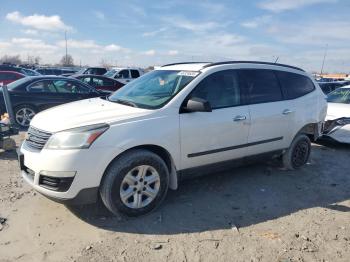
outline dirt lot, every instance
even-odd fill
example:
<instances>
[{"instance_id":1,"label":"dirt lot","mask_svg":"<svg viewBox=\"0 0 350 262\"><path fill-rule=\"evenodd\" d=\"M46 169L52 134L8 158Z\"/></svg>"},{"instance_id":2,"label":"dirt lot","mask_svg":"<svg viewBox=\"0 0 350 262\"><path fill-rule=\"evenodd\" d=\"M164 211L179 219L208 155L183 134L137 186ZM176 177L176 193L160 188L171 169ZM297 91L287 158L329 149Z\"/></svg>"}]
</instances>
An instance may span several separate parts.
<instances>
[{"instance_id":1,"label":"dirt lot","mask_svg":"<svg viewBox=\"0 0 350 262\"><path fill-rule=\"evenodd\" d=\"M310 163L301 170L293 172L284 171L276 163L260 164L183 182L178 191L170 192L160 209L147 216L137 219L119 220L110 216L107 211L95 205L82 207L67 207L55 203L32 191L20 178L15 152L7 153L0 151L0 217L6 219L0 220L0 261L206 261L350 261L350 147L327 144L325 145L314 145Z\"/></svg>"}]
</instances>

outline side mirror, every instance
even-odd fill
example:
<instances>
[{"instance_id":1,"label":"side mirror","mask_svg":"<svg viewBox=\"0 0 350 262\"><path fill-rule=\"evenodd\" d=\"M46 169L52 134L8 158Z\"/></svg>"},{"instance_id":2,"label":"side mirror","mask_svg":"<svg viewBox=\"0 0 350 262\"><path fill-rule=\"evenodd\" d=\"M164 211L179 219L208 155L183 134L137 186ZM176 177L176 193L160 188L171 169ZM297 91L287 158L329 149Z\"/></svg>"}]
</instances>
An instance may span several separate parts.
<instances>
[{"instance_id":1,"label":"side mirror","mask_svg":"<svg viewBox=\"0 0 350 262\"><path fill-rule=\"evenodd\" d=\"M184 111L187 112L212 112L212 109L210 103L206 100L200 98L194 97L192 98L191 98L187 101L187 105L184 107Z\"/></svg>"}]
</instances>

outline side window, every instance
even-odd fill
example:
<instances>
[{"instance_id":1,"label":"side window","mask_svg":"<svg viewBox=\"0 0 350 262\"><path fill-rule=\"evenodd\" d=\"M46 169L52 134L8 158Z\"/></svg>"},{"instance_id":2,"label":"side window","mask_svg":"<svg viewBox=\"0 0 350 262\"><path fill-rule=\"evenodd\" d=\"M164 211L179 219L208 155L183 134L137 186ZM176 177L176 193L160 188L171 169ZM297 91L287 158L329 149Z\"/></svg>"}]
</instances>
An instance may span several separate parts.
<instances>
[{"instance_id":1,"label":"side window","mask_svg":"<svg viewBox=\"0 0 350 262\"><path fill-rule=\"evenodd\" d=\"M74 81L60 80L56 80L55 79L54 84L57 89L57 92L62 93L73 93L84 94L89 93L89 90L86 88L80 85L76 82Z\"/></svg>"},{"instance_id":2,"label":"side window","mask_svg":"<svg viewBox=\"0 0 350 262\"><path fill-rule=\"evenodd\" d=\"M241 96L239 80L237 71L233 70L226 70L211 74L200 82L195 88L190 97L195 97L204 99L208 101L213 109L216 109L241 105Z\"/></svg>"},{"instance_id":3,"label":"side window","mask_svg":"<svg viewBox=\"0 0 350 262\"><path fill-rule=\"evenodd\" d=\"M131 77L134 78L138 78L140 75L138 70L131 70Z\"/></svg>"},{"instance_id":4,"label":"side window","mask_svg":"<svg viewBox=\"0 0 350 262\"><path fill-rule=\"evenodd\" d=\"M38 93L42 92L51 93L56 93L57 91L52 81L50 80L45 80L43 81L39 81L34 83L27 88L27 89L29 92Z\"/></svg>"},{"instance_id":5,"label":"side window","mask_svg":"<svg viewBox=\"0 0 350 262\"><path fill-rule=\"evenodd\" d=\"M307 94L311 92L315 89L315 87L313 83L308 77L301 75L293 73L281 71L276 71L276 73L282 86L283 93L286 99L294 99L302 96Z\"/></svg>"},{"instance_id":6,"label":"side window","mask_svg":"<svg viewBox=\"0 0 350 262\"><path fill-rule=\"evenodd\" d=\"M249 104L255 104L271 102L279 101L283 100L282 93L281 89L276 76L272 70L258 69L240 69L240 76L244 77L245 86L249 99Z\"/></svg>"},{"instance_id":7,"label":"side window","mask_svg":"<svg viewBox=\"0 0 350 262\"><path fill-rule=\"evenodd\" d=\"M78 80L81 80L83 82L88 83L86 84L91 84L90 80L91 82L91 78L89 77L83 77Z\"/></svg>"},{"instance_id":8,"label":"side window","mask_svg":"<svg viewBox=\"0 0 350 262\"><path fill-rule=\"evenodd\" d=\"M120 78L125 79L130 78L129 75L129 70L121 70L116 76L116 78Z\"/></svg>"},{"instance_id":9,"label":"side window","mask_svg":"<svg viewBox=\"0 0 350 262\"><path fill-rule=\"evenodd\" d=\"M97 87L104 86L103 80L98 78L93 78L92 81L92 86Z\"/></svg>"}]
</instances>

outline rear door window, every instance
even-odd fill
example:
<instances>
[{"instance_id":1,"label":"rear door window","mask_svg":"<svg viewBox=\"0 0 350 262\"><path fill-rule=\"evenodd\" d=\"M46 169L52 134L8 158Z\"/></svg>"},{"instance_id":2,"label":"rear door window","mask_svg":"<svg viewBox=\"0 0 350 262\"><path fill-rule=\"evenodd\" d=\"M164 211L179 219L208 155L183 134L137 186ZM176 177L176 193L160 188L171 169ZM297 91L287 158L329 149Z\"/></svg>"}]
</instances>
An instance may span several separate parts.
<instances>
[{"instance_id":1,"label":"rear door window","mask_svg":"<svg viewBox=\"0 0 350 262\"><path fill-rule=\"evenodd\" d=\"M131 70L131 77L134 78L138 78L140 75L138 70Z\"/></svg>"},{"instance_id":2,"label":"rear door window","mask_svg":"<svg viewBox=\"0 0 350 262\"><path fill-rule=\"evenodd\" d=\"M282 93L279 83L275 74L272 70L260 69L240 69L240 76L244 79L245 87L248 96L249 104L255 104L273 102L279 101L283 100Z\"/></svg>"},{"instance_id":3,"label":"rear door window","mask_svg":"<svg viewBox=\"0 0 350 262\"><path fill-rule=\"evenodd\" d=\"M37 93L43 93L41 92L50 93L56 93L57 91L55 87L55 86L51 80L42 80L44 81L39 81L34 83L29 86L27 90L30 92Z\"/></svg>"},{"instance_id":4,"label":"rear door window","mask_svg":"<svg viewBox=\"0 0 350 262\"><path fill-rule=\"evenodd\" d=\"M54 81L53 81L56 88L59 93L73 93L82 94L86 94L90 92L88 88L86 88L78 83L74 81L62 80L56 80Z\"/></svg>"},{"instance_id":5,"label":"rear door window","mask_svg":"<svg viewBox=\"0 0 350 262\"><path fill-rule=\"evenodd\" d=\"M190 97L195 97L203 99L208 101L213 109L217 109L231 107L241 105L241 98L240 85L237 71L233 70L226 70L211 74L200 82L196 87L192 93Z\"/></svg>"},{"instance_id":6,"label":"rear door window","mask_svg":"<svg viewBox=\"0 0 350 262\"><path fill-rule=\"evenodd\" d=\"M312 81L306 76L284 71L276 71L277 76L281 84L284 96L287 99L294 99L305 95L315 90L315 87ZM330 87L325 87L326 91Z\"/></svg>"}]
</instances>

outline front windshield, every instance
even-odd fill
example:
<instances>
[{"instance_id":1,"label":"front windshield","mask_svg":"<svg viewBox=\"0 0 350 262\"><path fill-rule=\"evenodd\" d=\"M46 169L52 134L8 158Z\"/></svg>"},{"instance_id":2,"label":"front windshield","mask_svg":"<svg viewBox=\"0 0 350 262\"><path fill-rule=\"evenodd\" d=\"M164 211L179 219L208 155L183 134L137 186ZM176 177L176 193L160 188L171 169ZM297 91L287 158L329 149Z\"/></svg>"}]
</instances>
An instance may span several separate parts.
<instances>
[{"instance_id":1,"label":"front windshield","mask_svg":"<svg viewBox=\"0 0 350 262\"><path fill-rule=\"evenodd\" d=\"M350 85L349 88L339 88L328 94L327 101L333 103L340 103L349 104L350 102Z\"/></svg>"},{"instance_id":2,"label":"front windshield","mask_svg":"<svg viewBox=\"0 0 350 262\"><path fill-rule=\"evenodd\" d=\"M23 78L22 78L11 83L7 85L8 90L13 90L17 88L19 86L26 82L31 78L29 77L25 77Z\"/></svg>"},{"instance_id":3,"label":"front windshield","mask_svg":"<svg viewBox=\"0 0 350 262\"><path fill-rule=\"evenodd\" d=\"M86 70L86 68L84 68L80 69L80 70L75 73L77 74L84 74L84 73Z\"/></svg>"},{"instance_id":4,"label":"front windshield","mask_svg":"<svg viewBox=\"0 0 350 262\"><path fill-rule=\"evenodd\" d=\"M104 74L104 76L109 77L113 77L114 75L117 71L118 70L111 70L107 72Z\"/></svg>"},{"instance_id":5,"label":"front windshield","mask_svg":"<svg viewBox=\"0 0 350 262\"><path fill-rule=\"evenodd\" d=\"M155 109L160 108L167 103L179 92L197 76L200 72L169 70L157 70L150 72L124 86L113 94L108 98L110 101L147 109Z\"/></svg>"}]
</instances>

